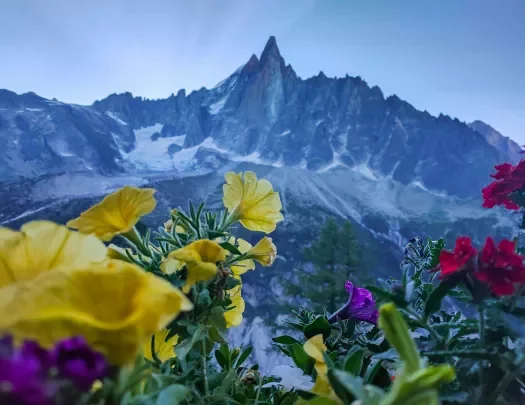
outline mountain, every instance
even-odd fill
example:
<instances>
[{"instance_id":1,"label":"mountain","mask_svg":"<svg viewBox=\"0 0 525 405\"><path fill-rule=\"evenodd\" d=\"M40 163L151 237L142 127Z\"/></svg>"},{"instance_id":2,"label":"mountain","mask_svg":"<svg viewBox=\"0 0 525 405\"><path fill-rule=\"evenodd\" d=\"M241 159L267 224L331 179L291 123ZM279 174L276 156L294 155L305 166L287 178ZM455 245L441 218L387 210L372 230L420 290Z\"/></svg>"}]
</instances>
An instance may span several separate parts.
<instances>
[{"instance_id":1,"label":"mountain","mask_svg":"<svg viewBox=\"0 0 525 405\"><path fill-rule=\"evenodd\" d=\"M182 90L166 99L148 100L128 93L112 95L89 106L70 105L44 99L32 93L19 95L4 90L0 95L0 167L3 179L24 178L63 172L94 171L105 174L147 172L174 170L181 172L197 168L216 168L232 161L245 161L277 167L300 167L316 173L339 167L364 170L373 178L391 178L405 185L416 183L433 191L463 198L477 197L494 165L515 156L512 148L502 148L488 137L458 120L442 115L435 117L420 111L396 96L385 97L377 86L371 87L359 77L328 78L323 73L303 81L285 61L279 51L275 38L271 37L259 59L254 55L237 71L212 90L203 88L188 95Z\"/></svg>"},{"instance_id":2,"label":"mountain","mask_svg":"<svg viewBox=\"0 0 525 405\"><path fill-rule=\"evenodd\" d=\"M488 143L495 147L506 155L508 155L510 160L514 163L519 162L523 156L521 155L522 148L515 142L508 137L503 136L502 134L489 125L480 120L476 120L469 124L468 123L469 127L478 132L485 137Z\"/></svg>"}]
</instances>

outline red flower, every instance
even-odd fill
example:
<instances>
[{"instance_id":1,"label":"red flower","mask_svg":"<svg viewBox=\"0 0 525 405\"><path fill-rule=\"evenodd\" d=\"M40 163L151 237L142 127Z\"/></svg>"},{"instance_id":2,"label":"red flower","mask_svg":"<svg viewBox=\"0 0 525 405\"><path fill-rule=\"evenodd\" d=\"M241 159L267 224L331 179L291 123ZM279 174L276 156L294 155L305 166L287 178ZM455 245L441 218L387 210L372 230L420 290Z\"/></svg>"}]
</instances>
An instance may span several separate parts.
<instances>
[{"instance_id":1,"label":"red flower","mask_svg":"<svg viewBox=\"0 0 525 405\"><path fill-rule=\"evenodd\" d=\"M514 192L520 190L525 184L525 160L521 160L516 166L506 163L495 166L496 172L490 176L497 180L482 189L482 195L484 200L483 207L492 208L497 205L502 205L509 209L515 210L520 208L517 204L510 200L509 195Z\"/></svg>"},{"instance_id":2,"label":"red flower","mask_svg":"<svg viewBox=\"0 0 525 405\"><path fill-rule=\"evenodd\" d=\"M514 187L505 182L493 182L486 187L482 189L482 194L484 201L482 206L486 208L492 208L497 205L502 205L506 208L512 210L516 210L520 208L516 203L509 199L508 195L514 191Z\"/></svg>"},{"instance_id":3,"label":"red flower","mask_svg":"<svg viewBox=\"0 0 525 405\"><path fill-rule=\"evenodd\" d=\"M495 296L513 295L516 283L525 283L525 267L522 256L515 252L515 246L514 242L506 239L501 241L497 247L492 238L488 237L485 244L479 256L479 263L478 270L474 274L477 279L488 284Z\"/></svg>"},{"instance_id":4,"label":"red flower","mask_svg":"<svg viewBox=\"0 0 525 405\"><path fill-rule=\"evenodd\" d=\"M489 175L493 178L499 180L506 179L510 179L510 176L514 167L511 163L505 163L500 165L496 165L495 168L498 172L495 174Z\"/></svg>"},{"instance_id":5,"label":"red flower","mask_svg":"<svg viewBox=\"0 0 525 405\"><path fill-rule=\"evenodd\" d=\"M441 271L441 278L451 275L459 271L464 270L467 264L477 253L476 249L472 245L471 237L458 237L456 241L456 245L453 251L451 252L443 250L441 253L439 258Z\"/></svg>"}]
</instances>

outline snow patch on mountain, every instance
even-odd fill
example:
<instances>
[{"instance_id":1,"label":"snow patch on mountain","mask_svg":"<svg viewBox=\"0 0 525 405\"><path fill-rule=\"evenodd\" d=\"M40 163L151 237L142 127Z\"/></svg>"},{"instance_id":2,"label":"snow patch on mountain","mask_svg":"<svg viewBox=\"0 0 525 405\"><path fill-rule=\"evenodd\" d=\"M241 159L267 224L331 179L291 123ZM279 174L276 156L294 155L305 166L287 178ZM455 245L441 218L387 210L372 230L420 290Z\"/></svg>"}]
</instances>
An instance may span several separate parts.
<instances>
[{"instance_id":1,"label":"snow patch on mountain","mask_svg":"<svg viewBox=\"0 0 525 405\"><path fill-rule=\"evenodd\" d=\"M228 98L229 97L225 97L220 100L214 103L209 106L210 114L215 115L219 113L221 111L225 104Z\"/></svg>"},{"instance_id":2,"label":"snow patch on mountain","mask_svg":"<svg viewBox=\"0 0 525 405\"><path fill-rule=\"evenodd\" d=\"M108 111L107 110L106 115L118 122L119 124L124 125L128 125L128 124L116 116L115 113L111 112L112 111Z\"/></svg>"}]
</instances>

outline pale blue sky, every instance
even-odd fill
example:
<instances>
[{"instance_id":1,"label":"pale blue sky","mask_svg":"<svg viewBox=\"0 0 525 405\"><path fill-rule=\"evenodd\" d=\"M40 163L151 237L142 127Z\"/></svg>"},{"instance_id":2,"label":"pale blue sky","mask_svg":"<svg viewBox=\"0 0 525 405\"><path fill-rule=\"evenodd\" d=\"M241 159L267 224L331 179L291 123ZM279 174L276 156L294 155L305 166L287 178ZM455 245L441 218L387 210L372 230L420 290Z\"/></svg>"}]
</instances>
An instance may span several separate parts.
<instances>
[{"instance_id":1,"label":"pale blue sky","mask_svg":"<svg viewBox=\"0 0 525 405\"><path fill-rule=\"evenodd\" d=\"M306 78L323 70L328 76L359 75L371 85L379 85L386 95L395 93L415 106L435 114L442 112L466 121L482 119L521 143L525 143L525 0L189 0L31 0L0 0L0 87L19 92L33 91L45 97L87 105L111 93L129 91L136 95L152 98L164 98L182 88L192 90L203 86L212 87L248 60L252 52L259 55L269 35L275 35L282 54L301 77Z\"/></svg>"}]
</instances>

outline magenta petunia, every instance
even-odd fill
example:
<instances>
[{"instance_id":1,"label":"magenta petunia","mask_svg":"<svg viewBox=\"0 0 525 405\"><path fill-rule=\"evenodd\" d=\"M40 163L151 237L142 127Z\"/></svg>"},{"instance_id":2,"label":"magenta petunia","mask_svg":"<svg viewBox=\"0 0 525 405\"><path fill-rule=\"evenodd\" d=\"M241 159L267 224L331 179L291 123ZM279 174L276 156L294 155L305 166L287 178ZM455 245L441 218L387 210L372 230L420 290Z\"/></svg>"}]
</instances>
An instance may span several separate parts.
<instances>
[{"instance_id":1,"label":"magenta petunia","mask_svg":"<svg viewBox=\"0 0 525 405\"><path fill-rule=\"evenodd\" d=\"M345 305L333 314L330 317L329 321L334 322L338 320L353 319L366 322L373 324L376 324L378 319L378 312L375 301L370 291L364 288L356 287L351 281L346 281L345 286L346 291L349 293L349 298Z\"/></svg>"},{"instance_id":2,"label":"magenta petunia","mask_svg":"<svg viewBox=\"0 0 525 405\"><path fill-rule=\"evenodd\" d=\"M81 391L89 390L94 382L105 377L108 369L108 365L103 355L90 347L83 337L78 336L66 339L58 343L55 347L52 353L53 362L58 371L58 375L63 378L68 379Z\"/></svg>"}]
</instances>

